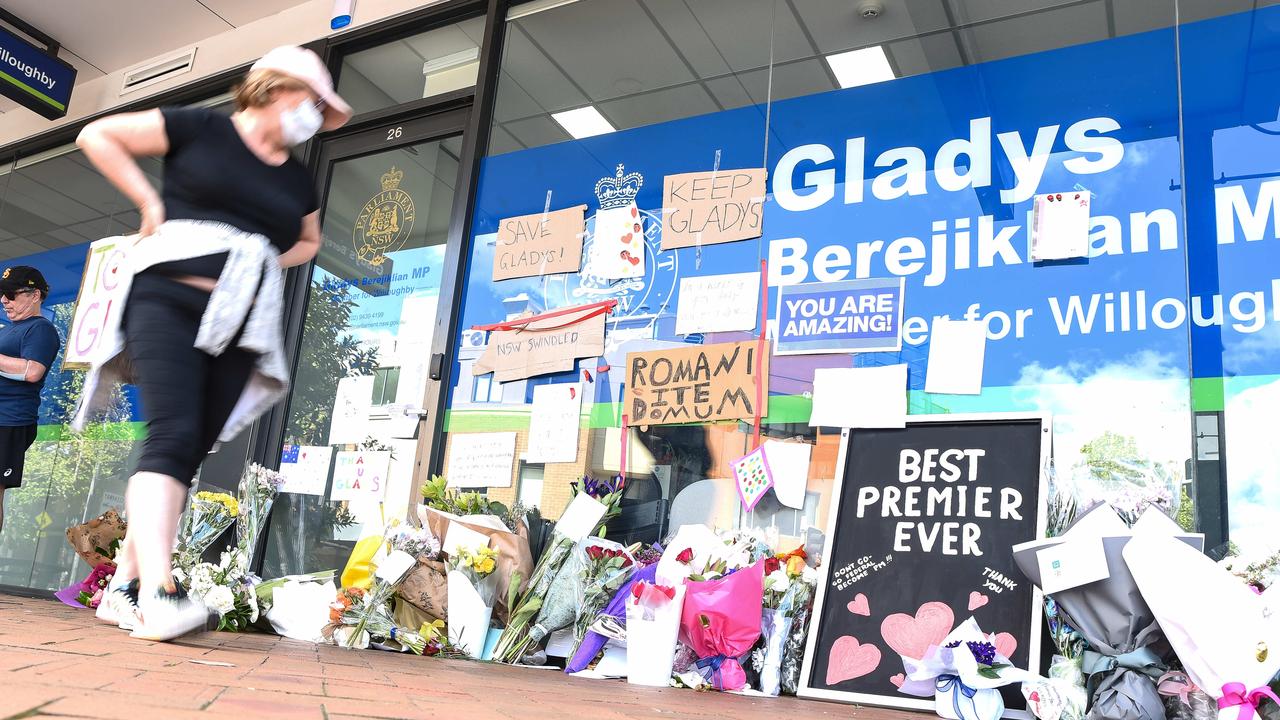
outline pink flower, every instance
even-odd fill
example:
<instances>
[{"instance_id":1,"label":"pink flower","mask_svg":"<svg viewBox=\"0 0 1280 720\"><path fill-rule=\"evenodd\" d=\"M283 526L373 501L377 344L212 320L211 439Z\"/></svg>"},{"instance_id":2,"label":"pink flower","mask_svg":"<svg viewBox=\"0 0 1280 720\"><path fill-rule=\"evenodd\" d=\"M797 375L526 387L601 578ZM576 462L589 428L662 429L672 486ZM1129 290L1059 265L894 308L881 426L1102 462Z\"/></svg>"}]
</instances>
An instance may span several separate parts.
<instances>
[{"instance_id":1,"label":"pink flower","mask_svg":"<svg viewBox=\"0 0 1280 720\"><path fill-rule=\"evenodd\" d=\"M681 563L687 565L693 561L694 555L692 548L686 548L677 555L676 560Z\"/></svg>"}]
</instances>

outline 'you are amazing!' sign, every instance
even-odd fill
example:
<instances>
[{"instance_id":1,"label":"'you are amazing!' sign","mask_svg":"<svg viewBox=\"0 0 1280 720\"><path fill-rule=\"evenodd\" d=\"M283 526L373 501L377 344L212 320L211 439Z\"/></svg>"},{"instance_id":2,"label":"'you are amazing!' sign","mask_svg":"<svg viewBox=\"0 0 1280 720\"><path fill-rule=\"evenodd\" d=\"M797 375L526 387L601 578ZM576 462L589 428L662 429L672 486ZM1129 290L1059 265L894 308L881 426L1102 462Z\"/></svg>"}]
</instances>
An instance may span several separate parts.
<instances>
[{"instance_id":1,"label":"'you are amazing!' sign","mask_svg":"<svg viewBox=\"0 0 1280 720\"><path fill-rule=\"evenodd\" d=\"M933 700L910 697L897 691L904 681L902 657L920 659L971 615L1015 666L1035 671L1039 658L1041 598L1014 566L1011 546L1044 535L1046 486L1042 472L1048 452L1049 421L1038 414L915 418L903 429L858 429L845 431L836 493L832 508L800 693L812 697L932 710ZM1005 691L1005 704L1013 710L1026 706L1015 685Z\"/></svg>"}]
</instances>

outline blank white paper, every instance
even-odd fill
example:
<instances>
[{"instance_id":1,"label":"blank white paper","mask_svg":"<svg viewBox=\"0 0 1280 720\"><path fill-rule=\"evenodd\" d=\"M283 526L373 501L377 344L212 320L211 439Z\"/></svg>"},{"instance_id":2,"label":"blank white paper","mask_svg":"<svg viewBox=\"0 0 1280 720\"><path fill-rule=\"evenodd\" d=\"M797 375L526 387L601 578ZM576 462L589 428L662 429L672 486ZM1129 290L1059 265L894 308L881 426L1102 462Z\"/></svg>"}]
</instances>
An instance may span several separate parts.
<instances>
[{"instance_id":1,"label":"blank white paper","mask_svg":"<svg viewBox=\"0 0 1280 720\"><path fill-rule=\"evenodd\" d=\"M905 428L907 405L907 365L897 365L857 368L839 368L819 369L815 371L812 410L809 426L852 428Z\"/></svg>"},{"instance_id":2,"label":"blank white paper","mask_svg":"<svg viewBox=\"0 0 1280 720\"><path fill-rule=\"evenodd\" d=\"M925 391L929 393L967 395L981 394L986 342L986 327L983 321L953 320L939 318L933 321L929 346Z\"/></svg>"},{"instance_id":3,"label":"blank white paper","mask_svg":"<svg viewBox=\"0 0 1280 720\"><path fill-rule=\"evenodd\" d=\"M777 498L782 505L797 509L803 509L804 505L812 446L802 442L788 442L769 440L762 445L774 482L773 488Z\"/></svg>"}]
</instances>

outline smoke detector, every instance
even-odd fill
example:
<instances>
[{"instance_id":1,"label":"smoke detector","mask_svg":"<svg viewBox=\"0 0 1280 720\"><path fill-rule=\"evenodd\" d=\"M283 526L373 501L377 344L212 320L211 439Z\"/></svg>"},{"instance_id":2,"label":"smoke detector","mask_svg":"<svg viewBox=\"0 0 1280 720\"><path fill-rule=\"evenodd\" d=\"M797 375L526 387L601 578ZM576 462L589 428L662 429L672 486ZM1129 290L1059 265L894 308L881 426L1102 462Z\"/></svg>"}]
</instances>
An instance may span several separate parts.
<instances>
[{"instance_id":1,"label":"smoke detector","mask_svg":"<svg viewBox=\"0 0 1280 720\"><path fill-rule=\"evenodd\" d=\"M879 17L884 11L884 5L880 2L873 0L869 0L858 4L857 9L860 16L865 19L873 19Z\"/></svg>"}]
</instances>

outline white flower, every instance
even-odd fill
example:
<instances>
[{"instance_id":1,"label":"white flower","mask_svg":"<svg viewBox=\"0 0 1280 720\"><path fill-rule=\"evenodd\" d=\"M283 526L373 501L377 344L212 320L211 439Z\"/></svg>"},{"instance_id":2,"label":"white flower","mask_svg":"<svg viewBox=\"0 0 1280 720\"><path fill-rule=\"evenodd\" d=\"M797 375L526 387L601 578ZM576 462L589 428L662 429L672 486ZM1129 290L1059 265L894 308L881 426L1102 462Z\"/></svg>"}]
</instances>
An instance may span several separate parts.
<instances>
[{"instance_id":1,"label":"white flower","mask_svg":"<svg viewBox=\"0 0 1280 720\"><path fill-rule=\"evenodd\" d=\"M225 615L233 610L235 606L235 598L230 588L220 585L212 588L203 596L203 601L208 608L215 611L221 616Z\"/></svg>"},{"instance_id":2,"label":"white flower","mask_svg":"<svg viewBox=\"0 0 1280 720\"><path fill-rule=\"evenodd\" d=\"M771 591L781 593L786 591L790 585L790 580L784 568L780 568L769 575L765 580L767 589Z\"/></svg>"},{"instance_id":3,"label":"white flower","mask_svg":"<svg viewBox=\"0 0 1280 720\"><path fill-rule=\"evenodd\" d=\"M801 579L805 584L815 585L817 581L817 572L816 568L806 565L801 574Z\"/></svg>"}]
</instances>

